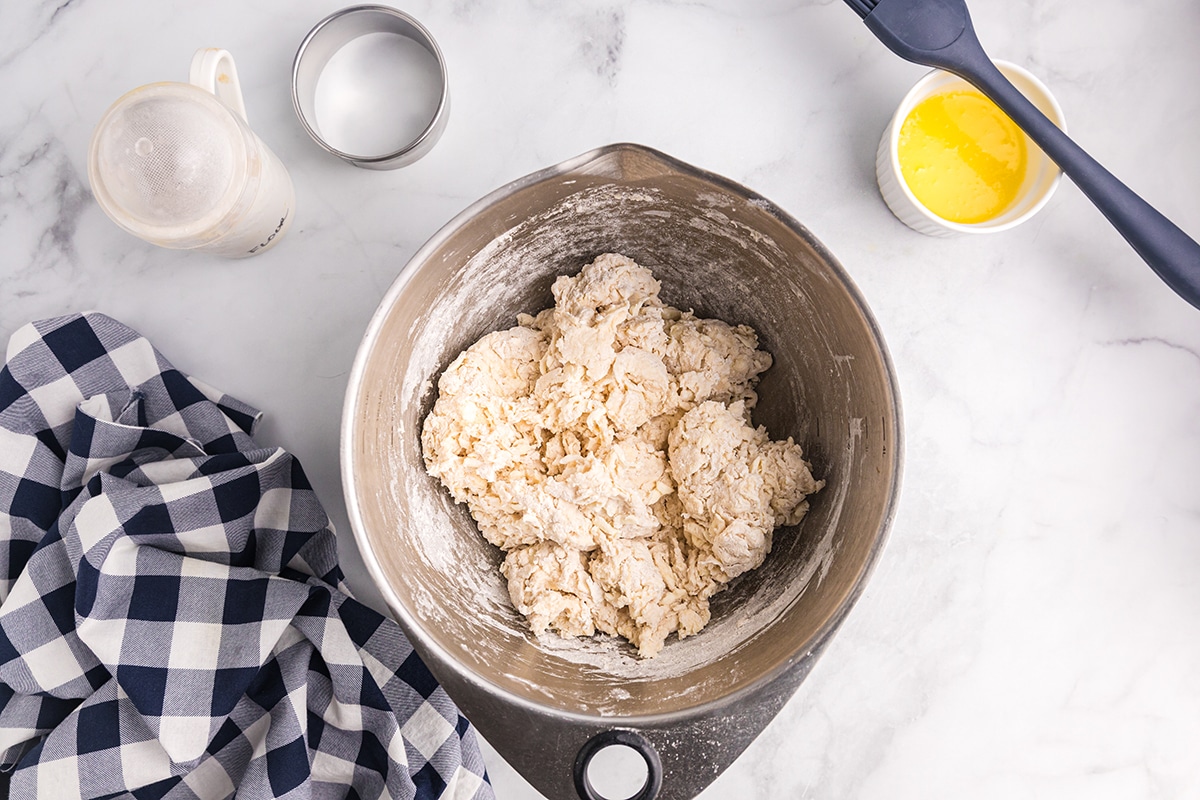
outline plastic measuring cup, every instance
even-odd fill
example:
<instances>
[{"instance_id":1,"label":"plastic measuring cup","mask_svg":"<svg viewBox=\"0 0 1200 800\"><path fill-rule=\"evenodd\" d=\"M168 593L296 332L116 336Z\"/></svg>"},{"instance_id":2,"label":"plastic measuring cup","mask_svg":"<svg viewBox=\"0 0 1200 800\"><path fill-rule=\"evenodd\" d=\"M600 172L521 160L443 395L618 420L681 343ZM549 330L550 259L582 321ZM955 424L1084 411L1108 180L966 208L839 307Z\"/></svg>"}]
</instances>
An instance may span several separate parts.
<instances>
[{"instance_id":1,"label":"plastic measuring cup","mask_svg":"<svg viewBox=\"0 0 1200 800\"><path fill-rule=\"evenodd\" d=\"M211 48L198 50L192 60L189 83L161 82L139 87L120 97L104 114L92 135L88 161L89 181L98 204L119 227L155 245L175 249L198 250L229 257L244 257L261 253L276 245L291 225L295 206L294 187L285 166L249 127L234 61L226 50Z\"/></svg>"}]
</instances>

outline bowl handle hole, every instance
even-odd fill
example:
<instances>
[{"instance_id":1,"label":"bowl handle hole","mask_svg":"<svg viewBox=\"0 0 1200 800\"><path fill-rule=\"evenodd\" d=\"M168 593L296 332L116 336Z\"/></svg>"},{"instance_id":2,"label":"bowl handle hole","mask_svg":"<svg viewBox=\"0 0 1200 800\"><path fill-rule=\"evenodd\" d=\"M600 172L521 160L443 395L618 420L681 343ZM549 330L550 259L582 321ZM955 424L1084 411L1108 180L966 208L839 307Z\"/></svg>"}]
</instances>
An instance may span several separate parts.
<instances>
[{"instance_id":1,"label":"bowl handle hole","mask_svg":"<svg viewBox=\"0 0 1200 800\"><path fill-rule=\"evenodd\" d=\"M662 775L661 760L652 744L642 734L629 730L609 730L596 735L586 742L575 757L574 778L576 789L581 800L653 800L661 789Z\"/></svg>"}]
</instances>

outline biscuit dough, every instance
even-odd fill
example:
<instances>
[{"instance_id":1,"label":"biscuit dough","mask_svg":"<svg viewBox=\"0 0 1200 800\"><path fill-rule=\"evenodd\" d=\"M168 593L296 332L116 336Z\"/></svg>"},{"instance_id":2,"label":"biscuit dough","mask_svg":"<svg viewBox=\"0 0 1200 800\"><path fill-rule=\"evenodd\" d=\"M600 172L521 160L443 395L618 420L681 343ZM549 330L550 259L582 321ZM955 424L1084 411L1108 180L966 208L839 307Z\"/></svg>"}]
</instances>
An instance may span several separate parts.
<instances>
[{"instance_id":1,"label":"biscuit dough","mask_svg":"<svg viewBox=\"0 0 1200 800\"><path fill-rule=\"evenodd\" d=\"M555 306L534 316L519 314L516 327L486 335L458 356L438 380L438 399L423 425L422 442L426 469L466 505L487 540L506 551L502 569L513 603L538 635L549 629L565 636L588 636L598 631L627 638L644 658L656 655L672 632L681 638L698 632L709 620L709 599L737 576L760 565L771 547L774 528L798 523L809 507L805 497L821 488L795 442L770 440L765 428L750 425L758 376L772 364L750 327L701 318L663 304L652 272L619 255L606 253L573 277L559 276L553 285Z\"/></svg>"}]
</instances>

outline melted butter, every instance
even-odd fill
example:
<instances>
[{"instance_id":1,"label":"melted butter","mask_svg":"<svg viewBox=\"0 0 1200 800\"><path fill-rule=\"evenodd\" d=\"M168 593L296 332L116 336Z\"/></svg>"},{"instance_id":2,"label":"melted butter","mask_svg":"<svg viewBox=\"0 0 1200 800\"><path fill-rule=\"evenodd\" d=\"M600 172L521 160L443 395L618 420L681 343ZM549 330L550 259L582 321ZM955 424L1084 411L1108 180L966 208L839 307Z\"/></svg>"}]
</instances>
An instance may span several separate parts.
<instances>
[{"instance_id":1,"label":"melted butter","mask_svg":"<svg viewBox=\"0 0 1200 800\"><path fill-rule=\"evenodd\" d=\"M933 213L949 221L968 224L987 221L1001 214L1014 203L1024 181L1027 163L1026 136L991 100L974 90L955 90L927 97L912 110L902 125L898 143L898 156L905 181L919 201Z\"/></svg>"}]
</instances>

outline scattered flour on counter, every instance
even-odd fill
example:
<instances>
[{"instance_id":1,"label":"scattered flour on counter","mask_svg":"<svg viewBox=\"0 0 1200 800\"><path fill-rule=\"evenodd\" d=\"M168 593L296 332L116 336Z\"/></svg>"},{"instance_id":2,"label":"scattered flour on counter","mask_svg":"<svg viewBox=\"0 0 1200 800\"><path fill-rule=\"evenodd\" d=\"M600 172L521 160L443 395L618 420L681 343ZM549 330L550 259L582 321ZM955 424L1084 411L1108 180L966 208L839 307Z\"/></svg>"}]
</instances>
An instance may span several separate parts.
<instances>
[{"instance_id":1,"label":"scattered flour on counter","mask_svg":"<svg viewBox=\"0 0 1200 800\"><path fill-rule=\"evenodd\" d=\"M619 255L606 253L573 277L561 276L553 283L554 307L533 316L520 314L517 327L485 335L451 362L438 381L438 397L422 428L425 468L467 506L486 539L507 552L502 567L512 602L537 634L550 629L564 636L589 636L599 631L628 638L643 657L654 657L672 632L681 638L697 633L709 620L709 599L735 577L760 565L770 550L774 528L798 523L809 507L805 497L821 488L797 443L770 440L765 429L749 424L758 376L771 365L771 355L758 349L755 330L695 316L663 304L652 272Z\"/></svg>"}]
</instances>

